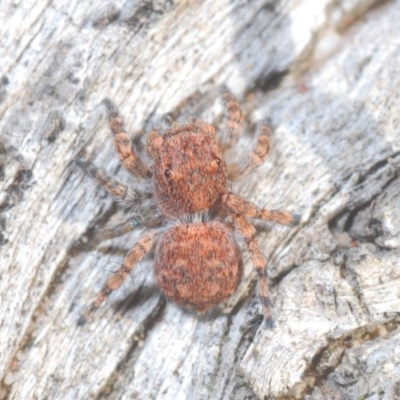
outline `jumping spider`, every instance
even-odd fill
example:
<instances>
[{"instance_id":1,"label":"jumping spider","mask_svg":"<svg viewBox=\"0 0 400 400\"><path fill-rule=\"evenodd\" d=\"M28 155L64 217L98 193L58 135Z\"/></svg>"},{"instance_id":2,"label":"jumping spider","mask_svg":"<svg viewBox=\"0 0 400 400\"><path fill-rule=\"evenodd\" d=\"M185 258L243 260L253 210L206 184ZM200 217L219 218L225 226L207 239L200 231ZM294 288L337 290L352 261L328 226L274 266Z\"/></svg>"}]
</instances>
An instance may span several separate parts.
<instances>
[{"instance_id":1,"label":"jumping spider","mask_svg":"<svg viewBox=\"0 0 400 400\"><path fill-rule=\"evenodd\" d=\"M129 273L152 248L156 246L154 271L158 286L169 299L180 305L201 312L211 309L225 300L236 290L242 277L242 257L235 238L235 227L244 238L259 279L259 290L267 325L272 324L267 273L267 262L256 239L256 230L248 219L259 219L285 225L295 223L298 218L287 211L262 209L228 190L228 182L249 173L264 162L270 147L270 128L264 124L259 128L256 146L244 162L227 165L223 155L236 144L241 134L243 118L240 106L230 93L225 93L223 97L225 108L226 128L221 137L217 137L215 128L198 119L193 119L185 124L177 124L164 132L153 130L148 135L145 150L150 159L150 166L132 146L117 110L110 100L103 100L108 110L110 127L114 137L115 148L124 167L138 178L149 182L142 187L131 188L117 181L104 171L84 161L78 161L79 165L94 177L107 191L135 209L138 215L145 216L140 223L138 218L103 233L106 238L119 236L139 227L146 228L139 240L127 254L122 266L111 276L102 291L98 294L85 315L85 320L107 299L111 292L119 288ZM202 219L198 222L195 217L200 215Z\"/></svg>"}]
</instances>

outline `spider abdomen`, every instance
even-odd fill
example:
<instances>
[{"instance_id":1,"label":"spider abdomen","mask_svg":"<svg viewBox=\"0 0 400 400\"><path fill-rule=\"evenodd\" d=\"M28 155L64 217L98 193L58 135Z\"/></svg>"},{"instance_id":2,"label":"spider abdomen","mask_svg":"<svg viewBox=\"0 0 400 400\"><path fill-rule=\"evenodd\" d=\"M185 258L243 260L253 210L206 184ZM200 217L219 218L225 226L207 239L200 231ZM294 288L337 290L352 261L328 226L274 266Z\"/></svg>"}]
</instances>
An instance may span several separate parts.
<instances>
[{"instance_id":1,"label":"spider abdomen","mask_svg":"<svg viewBox=\"0 0 400 400\"><path fill-rule=\"evenodd\" d=\"M178 225L168 230L159 242L155 264L155 274L158 285L167 297L178 304L200 311L205 311L215 306L228 298L236 289L242 277L243 267L240 251L230 228L219 221L185 224Z\"/></svg>"}]
</instances>

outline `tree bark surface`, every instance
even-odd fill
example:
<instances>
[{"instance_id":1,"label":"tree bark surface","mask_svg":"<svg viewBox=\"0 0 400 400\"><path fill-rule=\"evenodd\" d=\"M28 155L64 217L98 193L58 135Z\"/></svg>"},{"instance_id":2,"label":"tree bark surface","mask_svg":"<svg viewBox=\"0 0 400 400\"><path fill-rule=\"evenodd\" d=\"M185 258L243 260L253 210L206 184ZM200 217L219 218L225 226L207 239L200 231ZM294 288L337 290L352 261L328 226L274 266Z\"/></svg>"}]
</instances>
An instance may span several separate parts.
<instances>
[{"instance_id":1,"label":"tree bark surface","mask_svg":"<svg viewBox=\"0 0 400 400\"><path fill-rule=\"evenodd\" d=\"M400 1L354 0L261 0L110 2L46 1L6 2L0 9L0 399L240 399L294 398L321 399L400 399L400 19ZM166 301L155 285L151 257L141 262L119 291L82 327L77 324L80 316L139 237L140 231L98 244L92 242L96 232L126 219L125 211L72 161L81 158L90 161L127 183L137 184L118 163L101 100L109 96L117 106L135 143L156 121L194 115L222 127L221 91L225 86L241 100L248 129L234 155L239 159L251 151L256 124L268 119L274 128L271 151L266 163L248 178L232 185L234 190L262 207L288 209L301 215L300 225L290 228L261 226L259 240L268 259L274 327L268 330L260 321L261 310L256 287L257 277L244 249L245 277L235 296L213 316L196 316Z\"/></svg>"}]
</instances>

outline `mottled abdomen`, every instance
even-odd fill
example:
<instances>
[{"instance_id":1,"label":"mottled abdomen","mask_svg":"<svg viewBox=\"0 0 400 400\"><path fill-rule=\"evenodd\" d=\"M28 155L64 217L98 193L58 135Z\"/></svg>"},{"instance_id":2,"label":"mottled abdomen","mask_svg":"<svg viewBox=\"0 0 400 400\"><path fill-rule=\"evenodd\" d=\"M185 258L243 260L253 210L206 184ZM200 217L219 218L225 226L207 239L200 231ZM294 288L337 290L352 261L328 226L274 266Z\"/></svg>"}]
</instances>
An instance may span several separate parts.
<instances>
[{"instance_id":1,"label":"mottled abdomen","mask_svg":"<svg viewBox=\"0 0 400 400\"><path fill-rule=\"evenodd\" d=\"M155 274L158 285L168 298L181 305L200 311L205 311L217 305L229 297L236 289L242 277L243 268L241 254L230 229L220 221L206 222L208 223L178 225L168 230L159 242L155 266Z\"/></svg>"}]
</instances>

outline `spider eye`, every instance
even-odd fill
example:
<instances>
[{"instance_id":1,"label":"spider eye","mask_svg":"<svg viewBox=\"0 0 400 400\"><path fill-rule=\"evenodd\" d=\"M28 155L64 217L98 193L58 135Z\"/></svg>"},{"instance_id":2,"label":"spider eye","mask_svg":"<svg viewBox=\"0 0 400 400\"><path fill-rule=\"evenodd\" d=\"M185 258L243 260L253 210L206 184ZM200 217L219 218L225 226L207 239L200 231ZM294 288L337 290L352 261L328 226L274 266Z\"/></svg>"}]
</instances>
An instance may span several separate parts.
<instances>
[{"instance_id":1,"label":"spider eye","mask_svg":"<svg viewBox=\"0 0 400 400\"><path fill-rule=\"evenodd\" d=\"M222 160L218 157L217 156L213 162L214 166L216 166L216 168L219 168L221 166L222 162Z\"/></svg>"},{"instance_id":2,"label":"spider eye","mask_svg":"<svg viewBox=\"0 0 400 400\"><path fill-rule=\"evenodd\" d=\"M164 172L164 176L167 178L170 178L171 174L171 171L168 169L167 168Z\"/></svg>"},{"instance_id":3,"label":"spider eye","mask_svg":"<svg viewBox=\"0 0 400 400\"><path fill-rule=\"evenodd\" d=\"M140 223L137 219L133 219L130 223L132 227L137 227L141 224Z\"/></svg>"}]
</instances>

